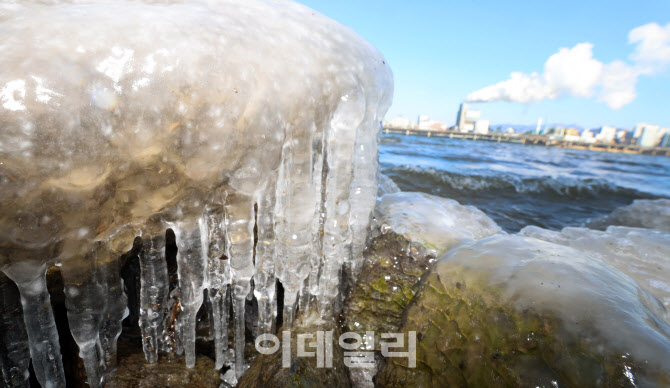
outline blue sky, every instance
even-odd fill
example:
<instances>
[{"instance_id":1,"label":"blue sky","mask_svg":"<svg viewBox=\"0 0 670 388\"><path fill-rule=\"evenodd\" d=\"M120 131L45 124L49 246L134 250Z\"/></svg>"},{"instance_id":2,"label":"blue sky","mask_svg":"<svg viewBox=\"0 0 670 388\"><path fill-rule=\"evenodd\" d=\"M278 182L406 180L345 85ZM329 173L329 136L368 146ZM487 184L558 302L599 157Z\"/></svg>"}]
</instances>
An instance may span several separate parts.
<instances>
[{"instance_id":1,"label":"blue sky","mask_svg":"<svg viewBox=\"0 0 670 388\"><path fill-rule=\"evenodd\" d=\"M402 115L414 119L419 114L426 114L434 119L453 124L459 103L475 91L508 79L511 72L541 73L548 58L563 48L572 48L577 44L587 42L592 44L592 57L605 65L618 59L632 69L635 44L629 44L629 32L637 27L654 22L663 27L670 24L670 0L629 1L500 1L478 0L467 1L345 0L298 0L304 4L352 28L373 44L385 55L394 73L395 85L394 102L386 118ZM598 87L592 97L574 97L568 92L560 92L556 98L532 103L512 102L473 103L492 124L499 123L534 124L540 116L547 122L573 123L587 127L607 125L629 128L641 121L670 127L670 66L665 65L637 77L634 100L618 109L612 109L606 103L598 101Z\"/></svg>"}]
</instances>

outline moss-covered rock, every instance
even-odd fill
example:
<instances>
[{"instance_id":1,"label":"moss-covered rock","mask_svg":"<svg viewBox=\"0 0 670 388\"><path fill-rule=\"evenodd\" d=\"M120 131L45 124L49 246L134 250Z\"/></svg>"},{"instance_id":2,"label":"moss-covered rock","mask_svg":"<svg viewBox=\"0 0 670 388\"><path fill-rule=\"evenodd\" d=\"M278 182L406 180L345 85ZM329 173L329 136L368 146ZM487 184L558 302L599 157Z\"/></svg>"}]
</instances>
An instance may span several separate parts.
<instances>
[{"instance_id":1,"label":"moss-covered rock","mask_svg":"<svg viewBox=\"0 0 670 388\"><path fill-rule=\"evenodd\" d=\"M402 332L417 332L417 368L410 368L406 358L388 358L385 366L376 376L377 385L389 387L478 386L670 386L670 328L646 307L644 293L636 283L615 268L572 249L530 238L515 236L497 236L455 249L439 260L422 281L417 295L404 312Z\"/></svg>"},{"instance_id":2,"label":"moss-covered rock","mask_svg":"<svg viewBox=\"0 0 670 388\"><path fill-rule=\"evenodd\" d=\"M384 333L397 332L401 328L403 312L414 296L413 288L421 276L429 267L435 257L420 246L411 243L403 236L390 231L385 234L380 234L373 239L365 253L365 264L358 280L353 287L344 304L343 314L345 330L363 334L368 331L375 331L375 347L379 350L379 334Z\"/></svg>"}]
</instances>

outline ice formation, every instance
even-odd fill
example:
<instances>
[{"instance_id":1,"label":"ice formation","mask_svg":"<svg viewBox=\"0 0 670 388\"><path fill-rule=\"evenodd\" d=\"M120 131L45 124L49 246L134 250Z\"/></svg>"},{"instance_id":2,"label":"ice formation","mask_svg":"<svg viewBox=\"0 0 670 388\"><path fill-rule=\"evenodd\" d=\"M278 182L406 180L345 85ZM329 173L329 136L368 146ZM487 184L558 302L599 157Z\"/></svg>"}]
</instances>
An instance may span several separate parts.
<instances>
[{"instance_id":1,"label":"ice formation","mask_svg":"<svg viewBox=\"0 0 670 388\"><path fill-rule=\"evenodd\" d=\"M153 363L168 346L165 334L169 282L165 260L165 232L170 227L177 238L181 313L177 319L178 347L183 347L187 365L194 365L195 316L206 290L213 307L217 362L221 367L227 343L227 310L234 313L235 369L238 376L244 371L244 304L253 283L259 304L259 330L268 331L283 322L276 322L275 281L284 285L284 326L291 326L296 309L319 308L322 314L331 314L341 271L357 272L377 191L377 132L392 95L392 75L382 55L351 30L303 6L285 0L165 1L30 1L0 5L0 66L0 182L0 269L17 284L21 297L30 351L38 380L46 387L65 386L60 351L44 275L49 265L59 265L64 278L70 328L80 349L91 386L100 386L106 368L113 364L120 323L126 313L117 257L131 247L135 236L142 236L140 323L146 360ZM232 293L232 306L228 306L226 293Z\"/></svg>"},{"instance_id":2,"label":"ice formation","mask_svg":"<svg viewBox=\"0 0 670 388\"><path fill-rule=\"evenodd\" d=\"M29 369L30 357L28 339L23 318L20 300L19 291L14 283L7 278L4 274L0 273L0 366L2 374L2 387L29 387Z\"/></svg>"},{"instance_id":3,"label":"ice formation","mask_svg":"<svg viewBox=\"0 0 670 388\"><path fill-rule=\"evenodd\" d=\"M606 341L607 346L661 368L668 369L666 361L670 353L670 326L657 318L649 308L649 297L631 278L612 266L575 249L528 237L514 235L492 237L459 247L449 252L434 269L444 279L450 279L450 273L466 270L464 279L466 284L495 288L501 299L511 303L520 311L529 308L555 315L564 323L564 330L589 336L593 349L605 349L597 341ZM595 331L587 334L583 332L590 329Z\"/></svg>"},{"instance_id":4,"label":"ice formation","mask_svg":"<svg viewBox=\"0 0 670 388\"><path fill-rule=\"evenodd\" d=\"M615 209L611 214L590 221L585 225L590 228L603 229L610 225L635 227L655 229L670 232L670 199L665 199L647 200L639 199L634 201L631 205Z\"/></svg>"},{"instance_id":5,"label":"ice formation","mask_svg":"<svg viewBox=\"0 0 670 388\"><path fill-rule=\"evenodd\" d=\"M382 231L389 229L405 237L409 240L420 244L432 251L435 256L439 257L450 249L463 243L475 241L495 234L504 233L495 222L476 207L460 205L457 201L416 192L397 192L384 195L377 204L375 219Z\"/></svg>"},{"instance_id":6,"label":"ice formation","mask_svg":"<svg viewBox=\"0 0 670 388\"><path fill-rule=\"evenodd\" d=\"M663 318L670 325L670 233L650 229L610 226L604 231L593 230L585 228L568 227L559 232L547 230L533 226L529 226L521 230L519 234L575 248L590 256L601 260L615 267L636 281L641 287L660 300L664 307L660 306L656 307L654 302L650 300L650 307L656 310L657 315Z\"/></svg>"},{"instance_id":7,"label":"ice formation","mask_svg":"<svg viewBox=\"0 0 670 388\"><path fill-rule=\"evenodd\" d=\"M401 191L395 182L390 178L384 174L380 173L378 176L378 189L377 196L382 198L385 194L389 194L396 193Z\"/></svg>"}]
</instances>

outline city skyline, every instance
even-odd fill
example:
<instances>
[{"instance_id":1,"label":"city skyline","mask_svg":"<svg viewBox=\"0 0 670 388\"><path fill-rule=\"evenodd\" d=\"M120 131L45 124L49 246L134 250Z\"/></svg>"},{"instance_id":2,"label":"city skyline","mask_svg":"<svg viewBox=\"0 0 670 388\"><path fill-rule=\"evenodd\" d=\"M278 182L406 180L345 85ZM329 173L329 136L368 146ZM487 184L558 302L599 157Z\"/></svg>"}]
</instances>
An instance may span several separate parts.
<instances>
[{"instance_id":1,"label":"city skyline","mask_svg":"<svg viewBox=\"0 0 670 388\"><path fill-rule=\"evenodd\" d=\"M560 4L480 1L443 4L436 1L422 1L409 4L401 1L329 2L322 0L303 0L304 4L352 28L378 48L385 56L394 72L395 84L394 102L386 119L402 115L413 119L422 113L439 121L453 123L460 103L473 96L477 92L496 85L523 86L521 97L513 89L504 89L510 93L493 93L493 97L523 102L500 101L470 104L476 109L486 111L492 125L499 123L534 125L541 116L545 123L571 123L587 128L609 125L621 128L633 128L639 121L670 127L670 118L665 107L670 98L670 18L660 19L661 15L670 15L670 3L661 1L634 3L621 1L584 3L571 0Z\"/></svg>"}]
</instances>

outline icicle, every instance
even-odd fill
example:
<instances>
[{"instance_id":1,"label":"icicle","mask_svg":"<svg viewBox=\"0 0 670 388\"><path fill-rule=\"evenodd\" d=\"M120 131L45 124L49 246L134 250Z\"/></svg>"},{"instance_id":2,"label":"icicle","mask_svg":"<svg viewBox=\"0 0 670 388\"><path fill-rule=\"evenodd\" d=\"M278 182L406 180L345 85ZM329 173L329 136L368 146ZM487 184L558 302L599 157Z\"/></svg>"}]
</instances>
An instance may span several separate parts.
<instances>
[{"instance_id":1,"label":"icicle","mask_svg":"<svg viewBox=\"0 0 670 388\"><path fill-rule=\"evenodd\" d=\"M104 258L99 256L98 260L99 264L98 269L100 274L101 284L104 284L107 289L107 301L100 329L100 339L104 355L105 364L107 368L112 368L116 366L117 360L117 342L122 330L122 321L129 315L128 304L128 298L124 291L124 284L120 274L121 270L119 259L122 254L129 250L127 242L133 241L132 235L122 236L121 239L125 240L121 248L112 251L107 249L99 253L100 255L105 254Z\"/></svg>"},{"instance_id":2,"label":"icicle","mask_svg":"<svg viewBox=\"0 0 670 388\"><path fill-rule=\"evenodd\" d=\"M295 313L297 297L304 285L305 279L309 276L311 267L311 258L313 254L313 225L319 201L320 187L314 187L313 170L313 136L316 131L314 123L300 122L286 126L286 138L282 151L282 159L279 171L279 180L277 186L277 196L278 200L277 213L278 233L277 246L281 269L277 274L284 287L284 329L288 329L292 326Z\"/></svg>"},{"instance_id":3,"label":"icicle","mask_svg":"<svg viewBox=\"0 0 670 388\"><path fill-rule=\"evenodd\" d=\"M349 194L353 173L353 159L356 131L364 117L365 111L365 102L358 89L348 94L339 105L331 121L327 136L324 167L328 172L325 184L325 212L323 246L324 261L319 281L319 309L323 317L331 315L333 303L339 291L340 271L344 263L350 261L352 236L349 224L349 215L350 209ZM353 80L352 85L357 85Z\"/></svg>"},{"instance_id":4,"label":"icicle","mask_svg":"<svg viewBox=\"0 0 670 388\"><path fill-rule=\"evenodd\" d=\"M164 255L165 239L164 234L158 234L143 240L143 246L140 258L141 275L140 280L141 285L140 298L140 316L139 325L142 331L142 338L145 357L148 363L155 363L158 358L159 337L164 335L165 327L165 308L167 300L168 286L168 277L167 266Z\"/></svg>"},{"instance_id":5,"label":"icicle","mask_svg":"<svg viewBox=\"0 0 670 388\"><path fill-rule=\"evenodd\" d=\"M189 369L195 366L196 358L195 346L196 336L196 315L203 302L206 272L206 257L203 253L203 244L201 230L206 229L204 217L197 220L188 220L176 223L172 228L175 234L178 251L177 256L180 296L181 312L177 323L186 359L186 365Z\"/></svg>"},{"instance_id":6,"label":"icicle","mask_svg":"<svg viewBox=\"0 0 670 388\"><path fill-rule=\"evenodd\" d=\"M377 118L372 111L368 110L364 121L358 126L353 161L353 177L350 189L350 225L353 239L351 261L349 267L351 279L357 277L363 262L363 254L371 220L376 201L378 164L378 131L372 129L377 125Z\"/></svg>"},{"instance_id":7,"label":"icicle","mask_svg":"<svg viewBox=\"0 0 670 388\"><path fill-rule=\"evenodd\" d=\"M225 353L228 347L228 330L229 312L227 292L230 281L230 266L226 255L225 232L225 221L224 206L227 194L222 190L216 190L207 206L203 215L204 221L203 225L204 229L201 233L205 240L203 244L206 250L208 273L208 295L212 308L212 325L214 333L216 362L215 366L217 370L222 368L225 362Z\"/></svg>"},{"instance_id":8,"label":"icicle","mask_svg":"<svg viewBox=\"0 0 670 388\"><path fill-rule=\"evenodd\" d=\"M317 123L312 145L312 183L314 191L315 214L312 221L312 248L310 258L310 267L307 282L307 286L301 290L299 304L299 308L305 313L311 309L315 298L318 294L318 281L319 275L323 262L323 225L325 217L324 198L325 200L325 177L327 172L324 168L324 156L327 131L324 130L324 123Z\"/></svg>"},{"instance_id":9,"label":"icicle","mask_svg":"<svg viewBox=\"0 0 670 388\"><path fill-rule=\"evenodd\" d=\"M46 263L42 262L38 263L31 260L23 260L15 263L2 271L17 284L21 297L25 323L29 340L30 352L36 376L41 385L46 388L66 387L57 329L55 323L46 282Z\"/></svg>"},{"instance_id":10,"label":"icicle","mask_svg":"<svg viewBox=\"0 0 670 388\"><path fill-rule=\"evenodd\" d=\"M84 362L88 384L92 387L98 387L102 385L102 378L104 370L104 360L99 352L100 346L99 332L107 300L107 287L102 283L98 269L100 259L108 255L108 247L102 242L96 242L91 252L82 258L73 258L61 264L61 272L63 277L65 300L70 330L74 339L80 349L80 356Z\"/></svg>"},{"instance_id":11,"label":"icicle","mask_svg":"<svg viewBox=\"0 0 670 388\"><path fill-rule=\"evenodd\" d=\"M275 273L275 268L277 260L275 246L276 246L275 235L274 215L275 207L276 176L270 179L270 183L266 185L266 189L262 191L258 203L257 217L258 237L256 248L255 266L256 270L254 277L254 294L258 303L258 316L259 320L258 327L258 334L264 334L272 332L276 316L275 287L276 282Z\"/></svg>"},{"instance_id":12,"label":"icicle","mask_svg":"<svg viewBox=\"0 0 670 388\"><path fill-rule=\"evenodd\" d=\"M30 361L30 356L28 340L21 305L19 291L15 284L8 278L0 272L0 366L2 370L3 382L2 386L7 387L30 387L28 370Z\"/></svg>"},{"instance_id":13,"label":"icicle","mask_svg":"<svg viewBox=\"0 0 670 388\"><path fill-rule=\"evenodd\" d=\"M253 234L254 222L254 210L253 201L246 195L239 193L230 194L226 203L227 233L227 247L230 264L232 281L232 297L234 321L235 345L235 371L238 378L245 372L244 358L245 332L245 308L246 298L250 290L250 280L254 273L253 256L253 250L254 238Z\"/></svg>"}]
</instances>

